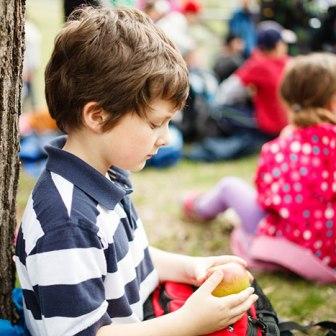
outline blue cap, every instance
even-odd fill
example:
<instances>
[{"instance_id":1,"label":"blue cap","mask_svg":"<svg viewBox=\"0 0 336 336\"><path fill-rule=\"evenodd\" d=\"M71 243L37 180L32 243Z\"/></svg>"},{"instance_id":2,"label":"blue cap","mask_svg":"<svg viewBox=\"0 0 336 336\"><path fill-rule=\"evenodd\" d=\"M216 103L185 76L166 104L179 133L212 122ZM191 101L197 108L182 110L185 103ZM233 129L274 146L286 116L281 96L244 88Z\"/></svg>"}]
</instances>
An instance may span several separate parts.
<instances>
[{"instance_id":1,"label":"blue cap","mask_svg":"<svg viewBox=\"0 0 336 336\"><path fill-rule=\"evenodd\" d=\"M262 49L273 49L276 45L282 38L280 32L274 29L269 29L267 30L258 32L257 37L257 45Z\"/></svg>"},{"instance_id":2,"label":"blue cap","mask_svg":"<svg viewBox=\"0 0 336 336\"><path fill-rule=\"evenodd\" d=\"M284 29L281 25L274 21L264 21L259 24L257 28L257 44L259 48L269 50L273 49L280 40L284 41L286 43L295 43L297 38L296 39L296 34L292 31Z\"/></svg>"}]
</instances>

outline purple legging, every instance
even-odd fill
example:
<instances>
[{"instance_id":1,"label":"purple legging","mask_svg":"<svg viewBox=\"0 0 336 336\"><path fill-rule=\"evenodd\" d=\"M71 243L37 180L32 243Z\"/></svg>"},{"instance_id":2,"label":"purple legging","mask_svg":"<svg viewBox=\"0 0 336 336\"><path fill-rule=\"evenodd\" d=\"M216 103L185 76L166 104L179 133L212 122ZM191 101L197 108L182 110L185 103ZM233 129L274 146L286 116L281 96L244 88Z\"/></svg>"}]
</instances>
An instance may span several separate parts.
<instances>
[{"instance_id":1,"label":"purple legging","mask_svg":"<svg viewBox=\"0 0 336 336\"><path fill-rule=\"evenodd\" d=\"M265 216L264 212L256 202L256 191L247 183L241 179L234 177L225 177L213 188L204 194L197 200L196 208L201 217L211 218L221 213L229 208L231 208L237 213L240 218L242 227L247 233L254 234L256 231L257 226L260 220Z\"/></svg>"}]
</instances>

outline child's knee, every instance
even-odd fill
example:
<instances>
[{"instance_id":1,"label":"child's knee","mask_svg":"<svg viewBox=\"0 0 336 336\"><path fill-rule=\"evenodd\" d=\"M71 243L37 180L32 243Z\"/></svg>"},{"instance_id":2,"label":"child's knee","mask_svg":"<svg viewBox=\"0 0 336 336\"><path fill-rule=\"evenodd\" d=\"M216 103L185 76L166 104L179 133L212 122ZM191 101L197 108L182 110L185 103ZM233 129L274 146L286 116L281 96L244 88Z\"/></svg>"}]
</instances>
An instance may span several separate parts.
<instances>
[{"instance_id":1,"label":"child's knee","mask_svg":"<svg viewBox=\"0 0 336 336\"><path fill-rule=\"evenodd\" d=\"M245 186L246 182L240 178L233 176L229 176L221 179L219 183L220 188L226 190L224 189L236 187L244 184Z\"/></svg>"}]
</instances>

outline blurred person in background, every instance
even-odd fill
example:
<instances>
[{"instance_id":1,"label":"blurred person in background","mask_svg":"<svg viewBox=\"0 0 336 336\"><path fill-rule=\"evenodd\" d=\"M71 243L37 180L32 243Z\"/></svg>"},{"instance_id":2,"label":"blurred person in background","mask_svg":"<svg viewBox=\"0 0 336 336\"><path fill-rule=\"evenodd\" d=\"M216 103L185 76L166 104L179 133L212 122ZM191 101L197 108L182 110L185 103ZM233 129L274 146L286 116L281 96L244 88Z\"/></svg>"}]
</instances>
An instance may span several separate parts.
<instances>
[{"instance_id":1,"label":"blurred person in background","mask_svg":"<svg viewBox=\"0 0 336 336\"><path fill-rule=\"evenodd\" d=\"M195 0L185 0L182 5L181 7L181 11L184 15L186 18L189 25L191 25L199 23L200 19L200 15L202 10L202 7L199 1Z\"/></svg>"},{"instance_id":2,"label":"blurred person in background","mask_svg":"<svg viewBox=\"0 0 336 336\"><path fill-rule=\"evenodd\" d=\"M212 61L216 55L217 51L220 47L221 42L218 37L218 34L214 32L212 28L207 23L204 19L204 9L200 1L196 0L183 0L181 7L181 12L185 17L187 21L187 28L188 34L192 39L197 47L199 53L203 60L203 66L211 70L212 65Z\"/></svg>"},{"instance_id":3,"label":"blurred person in background","mask_svg":"<svg viewBox=\"0 0 336 336\"><path fill-rule=\"evenodd\" d=\"M207 136L211 135L213 132L211 125L207 123L211 109L211 105L214 99L218 86L218 82L213 73L206 68L201 52L198 47L195 46L183 54L189 71L189 82L190 88L188 98L185 106L182 112L178 125L182 132L185 142L191 142L198 141Z\"/></svg>"},{"instance_id":4,"label":"blurred person in background","mask_svg":"<svg viewBox=\"0 0 336 336\"><path fill-rule=\"evenodd\" d=\"M34 82L36 75L36 73L40 65L41 51L41 35L38 29L31 20L27 19L25 23L25 49L23 65L23 94L22 92L23 100L23 112L32 111L36 110L37 104L34 89Z\"/></svg>"},{"instance_id":5,"label":"blurred person in background","mask_svg":"<svg viewBox=\"0 0 336 336\"><path fill-rule=\"evenodd\" d=\"M216 58L214 64L213 70L219 82L220 83L227 78L243 64L244 60L243 55L244 45L244 41L238 36L230 32L225 38L220 54Z\"/></svg>"},{"instance_id":6,"label":"blurred person in background","mask_svg":"<svg viewBox=\"0 0 336 336\"><path fill-rule=\"evenodd\" d=\"M240 37L244 40L245 47L244 50L244 57L248 58L256 45L256 27L257 15L252 11L251 6L251 0L241 0L241 6L234 12L229 20L228 27L231 33Z\"/></svg>"},{"instance_id":7,"label":"blurred person in background","mask_svg":"<svg viewBox=\"0 0 336 336\"><path fill-rule=\"evenodd\" d=\"M143 11L153 20L156 25L162 29L177 46L182 54L189 50L194 44L194 42L188 31L188 24L187 20L184 15L180 12L172 9L169 1L165 0L148 0L144 5Z\"/></svg>"}]
</instances>

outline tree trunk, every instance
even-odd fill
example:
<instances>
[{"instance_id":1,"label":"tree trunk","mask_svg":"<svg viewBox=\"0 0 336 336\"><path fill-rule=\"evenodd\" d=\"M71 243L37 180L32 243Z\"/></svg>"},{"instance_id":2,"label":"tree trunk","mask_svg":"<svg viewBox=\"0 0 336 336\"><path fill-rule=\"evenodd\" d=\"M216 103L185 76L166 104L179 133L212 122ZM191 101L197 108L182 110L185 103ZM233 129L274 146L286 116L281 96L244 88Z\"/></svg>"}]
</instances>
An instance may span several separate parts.
<instances>
[{"instance_id":1,"label":"tree trunk","mask_svg":"<svg viewBox=\"0 0 336 336\"><path fill-rule=\"evenodd\" d=\"M0 0L0 318L13 320L14 316L11 301L11 291L15 282L15 270L12 258L13 254L13 245L12 241L14 229L16 225L16 197L19 169L19 163L17 154L19 146L18 139L18 119L21 109L21 96L22 82L21 78L24 47L24 22L25 0Z\"/></svg>"}]
</instances>

